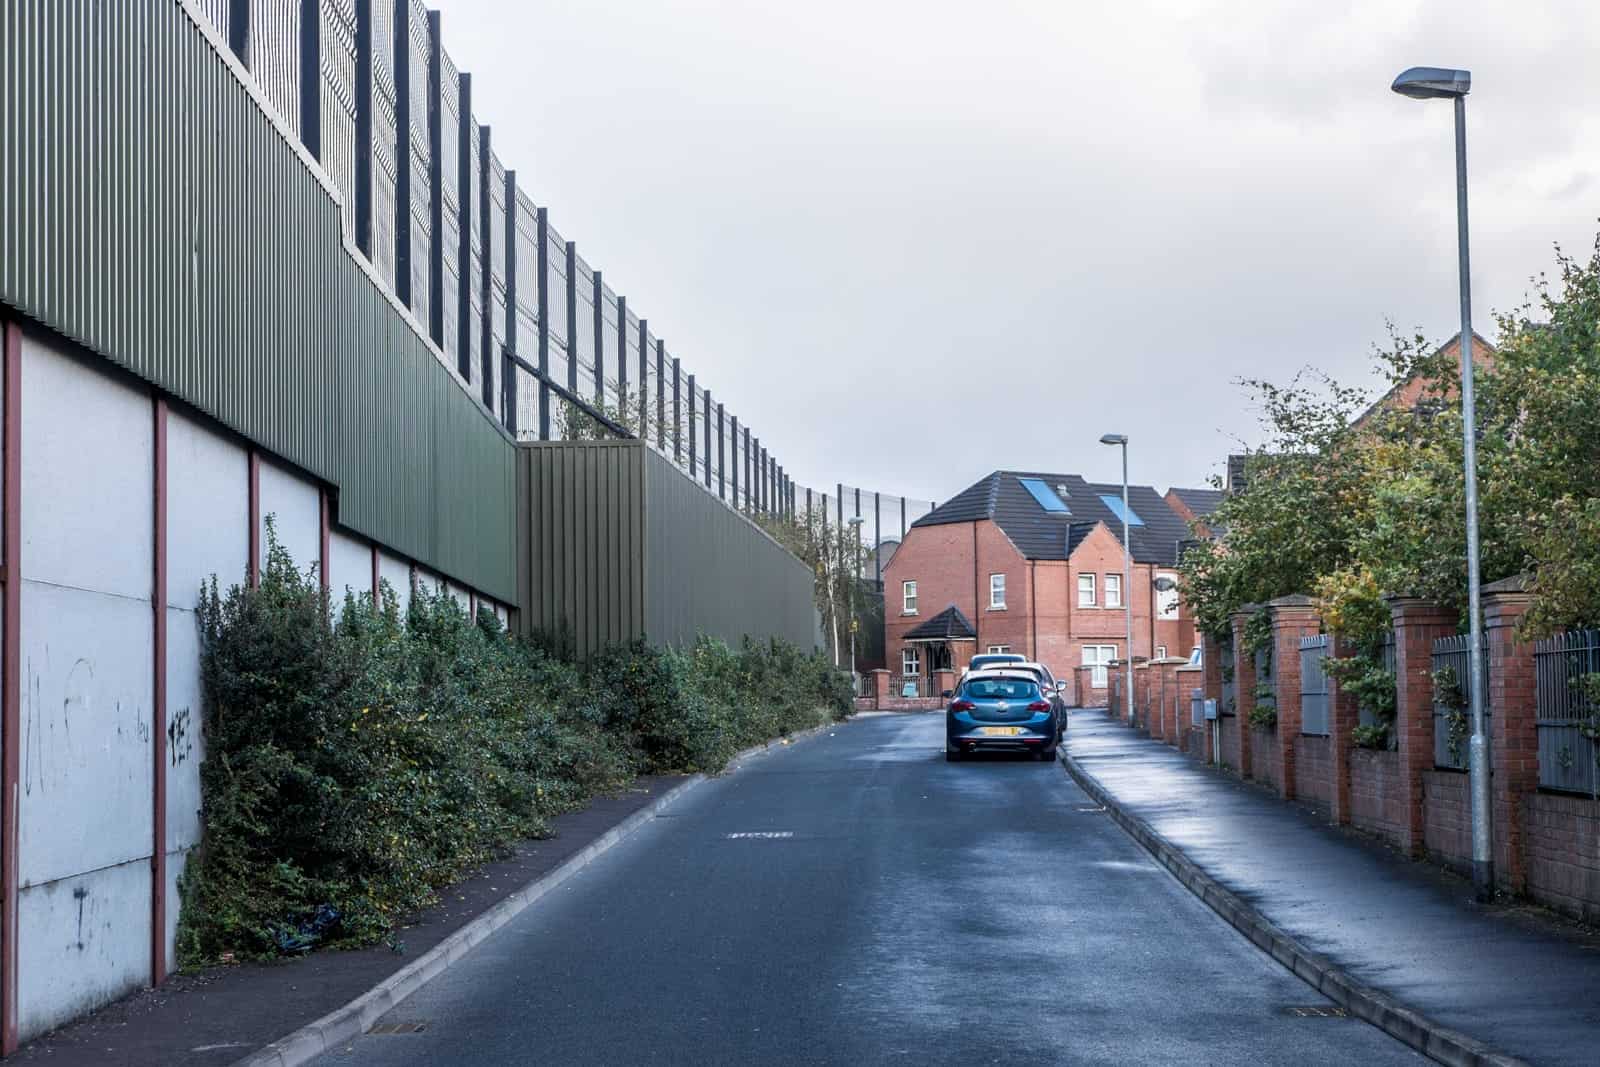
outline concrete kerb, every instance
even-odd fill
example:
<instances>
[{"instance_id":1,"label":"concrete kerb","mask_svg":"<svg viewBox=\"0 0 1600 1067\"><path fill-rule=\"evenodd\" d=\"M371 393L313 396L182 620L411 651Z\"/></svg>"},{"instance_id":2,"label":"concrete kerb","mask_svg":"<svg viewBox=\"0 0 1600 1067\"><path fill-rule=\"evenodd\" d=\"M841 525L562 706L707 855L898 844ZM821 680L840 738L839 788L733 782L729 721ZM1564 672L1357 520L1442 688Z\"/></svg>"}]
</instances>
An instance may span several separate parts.
<instances>
[{"instance_id":1,"label":"concrete kerb","mask_svg":"<svg viewBox=\"0 0 1600 1067\"><path fill-rule=\"evenodd\" d=\"M1355 1017L1376 1026L1433 1060L1458 1067L1528 1067L1527 1061L1502 1053L1403 1004L1387 994L1360 983L1320 953L1316 953L1269 921L1256 909L1208 875L1141 818L1125 810L1107 790L1074 759L1063 751L1063 769L1130 835L1202 901L1272 958Z\"/></svg>"},{"instance_id":2,"label":"concrete kerb","mask_svg":"<svg viewBox=\"0 0 1600 1067\"><path fill-rule=\"evenodd\" d=\"M596 839L555 870L524 885L421 956L352 1001L235 1062L233 1067L298 1067L363 1034L383 1016L431 980L444 972L506 923L650 821L708 777L698 773L685 779ZM758 756L777 746L810 738L844 723L829 723L746 749L732 756L723 774L731 773L751 757Z\"/></svg>"}]
</instances>

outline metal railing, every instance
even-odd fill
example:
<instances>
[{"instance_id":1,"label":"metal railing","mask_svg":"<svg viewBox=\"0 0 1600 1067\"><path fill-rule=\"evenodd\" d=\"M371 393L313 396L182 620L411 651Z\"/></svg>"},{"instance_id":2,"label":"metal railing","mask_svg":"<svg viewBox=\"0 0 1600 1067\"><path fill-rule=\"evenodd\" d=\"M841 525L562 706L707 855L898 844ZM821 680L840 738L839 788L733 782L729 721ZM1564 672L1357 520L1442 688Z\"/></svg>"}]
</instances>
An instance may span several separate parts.
<instances>
[{"instance_id":1,"label":"metal railing","mask_svg":"<svg viewBox=\"0 0 1600 1067\"><path fill-rule=\"evenodd\" d=\"M1560 634L1535 643L1536 727L1537 731L1540 787L1592 796L1600 789L1595 742L1583 734L1586 728L1592 733L1600 713L1600 706L1586 691L1586 678L1600 672L1600 630L1580 630Z\"/></svg>"},{"instance_id":2,"label":"metal railing","mask_svg":"<svg viewBox=\"0 0 1600 1067\"><path fill-rule=\"evenodd\" d=\"M1433 706L1434 762L1436 769L1465 771L1469 764L1469 745L1471 734L1471 707L1452 708L1435 700ZM1452 673L1462 698L1470 702L1470 636L1456 635L1435 640L1430 663L1436 679L1444 670ZM1489 661L1486 637L1484 643L1485 692L1489 691ZM1486 733L1492 707L1484 707Z\"/></svg>"},{"instance_id":3,"label":"metal railing","mask_svg":"<svg viewBox=\"0 0 1600 1067\"><path fill-rule=\"evenodd\" d=\"M1396 652L1392 631L1386 638L1380 650L1380 658L1383 668L1392 674L1396 668ZM1377 714L1371 707L1363 705L1358 710L1358 721L1361 726L1373 726L1378 725L1379 721ZM1389 748L1396 748L1397 738L1391 729Z\"/></svg>"},{"instance_id":4,"label":"metal railing","mask_svg":"<svg viewBox=\"0 0 1600 1067\"><path fill-rule=\"evenodd\" d=\"M1327 737L1329 733L1329 694L1328 681L1324 668L1324 660L1328 654L1329 640L1328 635L1313 635L1299 638L1301 718L1301 734Z\"/></svg>"},{"instance_id":5,"label":"metal railing","mask_svg":"<svg viewBox=\"0 0 1600 1067\"><path fill-rule=\"evenodd\" d=\"M931 679L919 674L891 674L889 694L891 698L923 698L939 695L932 691Z\"/></svg>"}]
</instances>

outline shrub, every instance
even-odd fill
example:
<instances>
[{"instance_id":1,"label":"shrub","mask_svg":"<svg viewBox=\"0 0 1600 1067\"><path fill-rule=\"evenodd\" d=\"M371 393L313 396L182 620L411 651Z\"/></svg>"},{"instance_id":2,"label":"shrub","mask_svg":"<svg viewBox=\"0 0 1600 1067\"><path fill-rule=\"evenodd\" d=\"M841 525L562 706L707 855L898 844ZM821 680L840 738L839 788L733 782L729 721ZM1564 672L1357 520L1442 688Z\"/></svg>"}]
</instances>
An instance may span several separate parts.
<instances>
[{"instance_id":1,"label":"shrub","mask_svg":"<svg viewBox=\"0 0 1600 1067\"><path fill-rule=\"evenodd\" d=\"M358 945L384 939L403 916L430 902L438 889L499 854L514 841L546 832L546 819L627 784L636 774L719 770L742 747L849 714L849 682L822 659L776 642L734 650L704 638L688 650L657 651L641 642L611 650L581 665L552 653L563 641L516 642L488 611L471 620L448 593L417 593L403 613L392 590L346 598L336 622L313 574L299 574L269 528L267 557L259 587L219 592L214 579L200 606L207 757L201 768L205 836L186 871L179 951L183 965L203 963L227 951L250 957L306 950L317 940Z\"/></svg>"}]
</instances>

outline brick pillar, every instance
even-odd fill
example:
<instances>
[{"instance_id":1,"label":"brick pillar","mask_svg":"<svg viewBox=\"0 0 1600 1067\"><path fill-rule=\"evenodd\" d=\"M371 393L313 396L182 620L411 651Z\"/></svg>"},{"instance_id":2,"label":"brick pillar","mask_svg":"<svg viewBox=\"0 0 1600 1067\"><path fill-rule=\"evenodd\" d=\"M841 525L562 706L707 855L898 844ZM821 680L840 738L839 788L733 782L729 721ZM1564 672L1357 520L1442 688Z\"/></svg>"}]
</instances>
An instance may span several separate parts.
<instances>
[{"instance_id":1,"label":"brick pillar","mask_svg":"<svg viewBox=\"0 0 1600 1067\"><path fill-rule=\"evenodd\" d=\"M1182 751L1186 733L1185 716L1186 709L1185 692L1180 686L1177 671L1187 662L1179 658L1169 657L1158 662L1162 681L1162 715L1166 742Z\"/></svg>"},{"instance_id":2,"label":"brick pillar","mask_svg":"<svg viewBox=\"0 0 1600 1067\"><path fill-rule=\"evenodd\" d=\"M1329 693L1329 727L1332 776L1330 803L1330 817L1334 823L1344 825L1350 823L1350 762L1353 745L1352 730L1359 722L1359 703L1353 695L1341 691L1337 681L1330 675L1328 679ZM1337 633L1330 635L1329 658L1345 658L1356 654L1356 649L1342 636Z\"/></svg>"},{"instance_id":3,"label":"brick pillar","mask_svg":"<svg viewBox=\"0 0 1600 1067\"><path fill-rule=\"evenodd\" d=\"M1150 688L1150 674L1147 662L1131 664L1129 675L1130 706L1134 709L1136 727L1142 729L1148 734L1151 730L1149 702Z\"/></svg>"},{"instance_id":4,"label":"brick pillar","mask_svg":"<svg viewBox=\"0 0 1600 1067\"><path fill-rule=\"evenodd\" d=\"M1181 662L1176 666L1174 674L1177 690L1178 733L1180 738L1179 747L1183 748L1186 740L1194 728L1192 724L1192 703L1195 691L1199 690L1204 700L1204 669L1189 666L1186 662ZM1202 747L1193 754L1204 757L1206 763L1212 761L1209 749L1211 732L1208 726L1202 730Z\"/></svg>"},{"instance_id":5,"label":"brick pillar","mask_svg":"<svg viewBox=\"0 0 1600 1067\"><path fill-rule=\"evenodd\" d=\"M1253 611L1234 612L1230 617L1233 637L1236 713L1232 720L1231 731L1237 736L1238 742L1240 776L1247 779L1252 777L1252 759L1250 715L1255 705L1256 678L1253 654L1245 647L1244 628Z\"/></svg>"},{"instance_id":6,"label":"brick pillar","mask_svg":"<svg viewBox=\"0 0 1600 1067\"><path fill-rule=\"evenodd\" d=\"M1220 701L1222 684L1222 649L1220 643L1212 635L1202 635L1203 665L1203 680L1201 684L1206 698Z\"/></svg>"},{"instance_id":7,"label":"brick pillar","mask_svg":"<svg viewBox=\"0 0 1600 1067\"><path fill-rule=\"evenodd\" d=\"M1458 614L1433 602L1413 597L1388 597L1395 632L1397 690L1396 729L1403 802L1399 845L1414 857L1424 850L1423 774L1433 767L1432 647L1436 639L1456 633Z\"/></svg>"},{"instance_id":8,"label":"brick pillar","mask_svg":"<svg viewBox=\"0 0 1600 1067\"><path fill-rule=\"evenodd\" d=\"M1292 595L1270 601L1273 623L1273 678L1277 709L1276 741L1279 755L1280 773L1279 793L1285 799L1292 799L1296 793L1296 745L1302 728L1301 701L1300 638L1320 633L1320 618L1311 599L1302 595Z\"/></svg>"},{"instance_id":9,"label":"brick pillar","mask_svg":"<svg viewBox=\"0 0 1600 1067\"><path fill-rule=\"evenodd\" d=\"M933 673L934 689L933 696L940 696L947 691L952 691L955 687L955 672L950 669L936 669Z\"/></svg>"},{"instance_id":10,"label":"brick pillar","mask_svg":"<svg viewBox=\"0 0 1600 1067\"><path fill-rule=\"evenodd\" d=\"M874 709L882 710L888 706L890 695L890 673L885 669L876 669L870 672L871 679L870 683Z\"/></svg>"},{"instance_id":11,"label":"brick pillar","mask_svg":"<svg viewBox=\"0 0 1600 1067\"><path fill-rule=\"evenodd\" d=\"M1162 703L1164 682L1160 661L1151 660L1144 666L1145 686L1144 714L1151 737L1158 740L1165 740L1167 736L1165 717Z\"/></svg>"},{"instance_id":12,"label":"brick pillar","mask_svg":"<svg viewBox=\"0 0 1600 1067\"><path fill-rule=\"evenodd\" d=\"M1519 576L1484 586L1483 608L1488 648L1491 779L1494 858L1497 884L1519 895L1526 891L1526 857L1522 830L1521 809L1524 798L1537 790L1539 775L1534 645L1517 639L1516 629L1532 600Z\"/></svg>"}]
</instances>

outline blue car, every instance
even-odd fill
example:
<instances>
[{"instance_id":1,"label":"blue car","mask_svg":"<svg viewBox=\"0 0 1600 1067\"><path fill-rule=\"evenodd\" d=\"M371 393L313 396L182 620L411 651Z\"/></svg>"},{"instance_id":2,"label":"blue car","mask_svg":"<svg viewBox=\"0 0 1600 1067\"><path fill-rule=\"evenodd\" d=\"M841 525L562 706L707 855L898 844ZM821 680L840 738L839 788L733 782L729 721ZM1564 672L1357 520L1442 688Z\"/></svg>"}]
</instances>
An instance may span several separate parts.
<instances>
[{"instance_id":1,"label":"blue car","mask_svg":"<svg viewBox=\"0 0 1600 1067\"><path fill-rule=\"evenodd\" d=\"M1006 751L1032 754L1041 759L1054 761L1061 733L1061 717L1033 674L1002 669L981 670L967 675L956 689L948 694L946 759L955 763L967 754L982 751Z\"/></svg>"}]
</instances>

